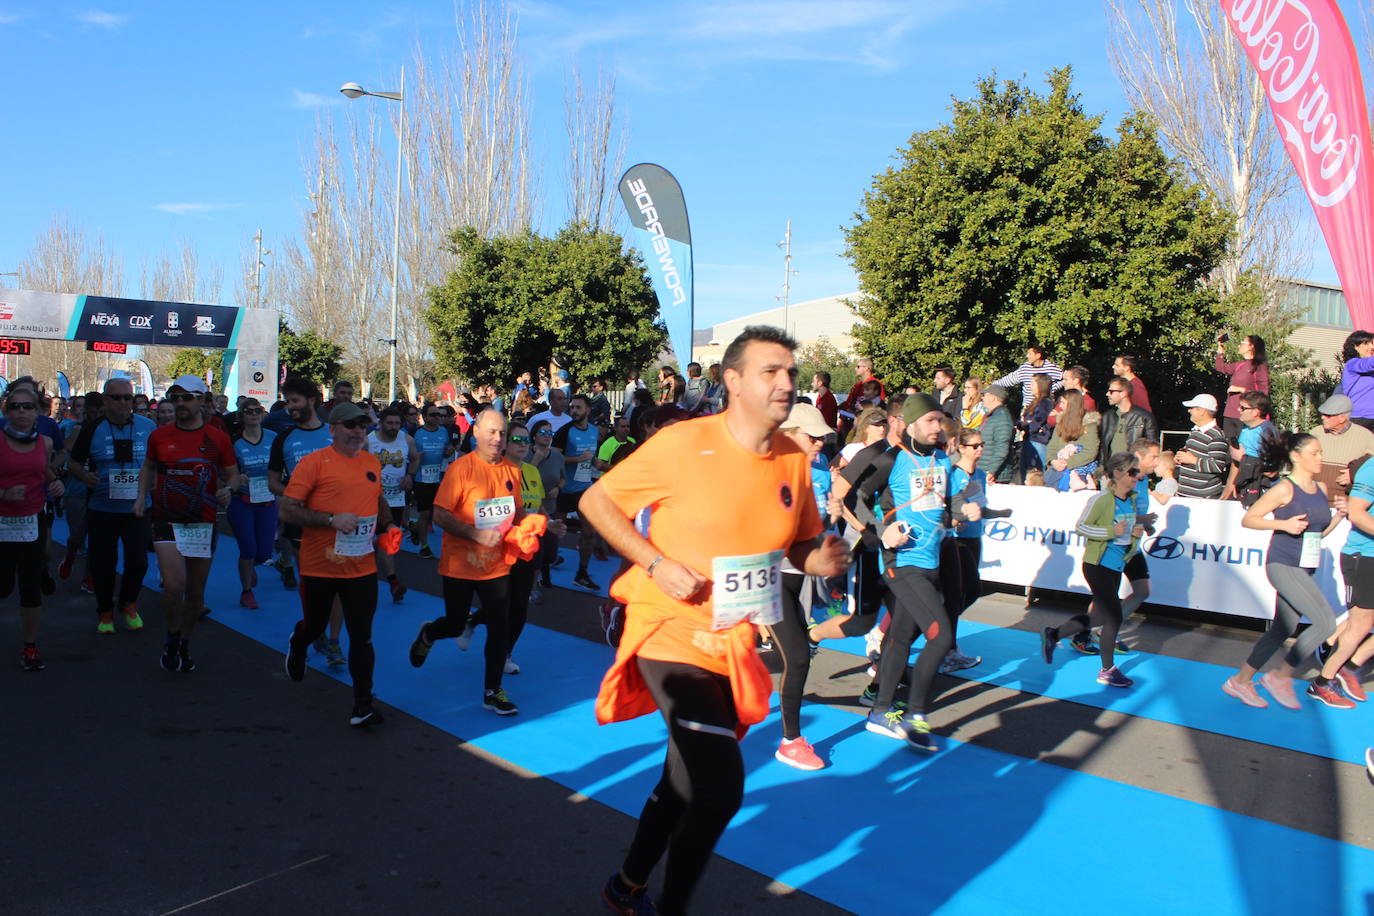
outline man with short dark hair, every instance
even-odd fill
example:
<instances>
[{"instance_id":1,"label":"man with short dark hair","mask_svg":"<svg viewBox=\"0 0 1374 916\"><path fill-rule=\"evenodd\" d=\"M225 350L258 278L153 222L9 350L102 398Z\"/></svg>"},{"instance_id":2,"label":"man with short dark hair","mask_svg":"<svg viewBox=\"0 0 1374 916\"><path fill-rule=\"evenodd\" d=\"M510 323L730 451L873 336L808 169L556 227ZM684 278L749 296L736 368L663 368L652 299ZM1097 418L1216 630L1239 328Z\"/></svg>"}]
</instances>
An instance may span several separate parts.
<instances>
[{"instance_id":1,"label":"man with short dark hair","mask_svg":"<svg viewBox=\"0 0 1374 916\"><path fill-rule=\"evenodd\" d=\"M1187 408L1194 425L1183 448L1175 454L1179 484L1179 495L1213 499L1219 498L1223 492L1230 463L1230 452L1226 438L1216 421L1218 404L1214 396L1204 393L1182 403Z\"/></svg>"},{"instance_id":2,"label":"man with short dark hair","mask_svg":"<svg viewBox=\"0 0 1374 916\"><path fill-rule=\"evenodd\" d=\"M331 410L336 406L343 403L352 403L354 391L354 387L351 381L340 379L334 385L331 398L319 406L319 410L322 420L327 422Z\"/></svg>"},{"instance_id":3,"label":"man with short dark hair","mask_svg":"<svg viewBox=\"0 0 1374 916\"><path fill-rule=\"evenodd\" d=\"M1062 390L1076 390L1082 393L1085 411L1093 412L1098 410L1098 405L1094 397L1089 393L1088 388L1090 377L1090 371L1085 367L1076 365L1064 369L1062 380Z\"/></svg>"},{"instance_id":4,"label":"man with short dark hair","mask_svg":"<svg viewBox=\"0 0 1374 916\"><path fill-rule=\"evenodd\" d=\"M832 428L836 428L838 412L838 404L830 387L832 378L829 372L821 370L813 373L812 382L814 404L821 413L826 425Z\"/></svg>"},{"instance_id":5,"label":"man with short dark hair","mask_svg":"<svg viewBox=\"0 0 1374 916\"><path fill-rule=\"evenodd\" d=\"M865 384L872 379L877 382L879 398L886 399L886 393L882 381L874 374L872 358L863 357L855 362L856 380L844 402L839 405L839 409L855 416L863 409L860 403L866 396L865 391Z\"/></svg>"},{"instance_id":6,"label":"man with short dark hair","mask_svg":"<svg viewBox=\"0 0 1374 916\"><path fill-rule=\"evenodd\" d=\"M546 419L555 433L572 420L566 411L568 397L560 388L553 388L548 393L548 409L536 414L528 420L531 427Z\"/></svg>"},{"instance_id":7,"label":"man with short dark hair","mask_svg":"<svg viewBox=\"0 0 1374 916\"><path fill-rule=\"evenodd\" d=\"M1050 375L1052 391L1060 383L1063 373L1060 367L1047 359L1044 349L1040 345L1031 344L1026 349L1025 362L1012 372L995 381L994 385L1009 389L1013 385L1019 384L1021 391L1021 403L1026 406L1032 399L1032 389L1034 376L1038 374Z\"/></svg>"},{"instance_id":8,"label":"man with short dark hair","mask_svg":"<svg viewBox=\"0 0 1374 916\"><path fill-rule=\"evenodd\" d=\"M1103 463L1112 454L1127 451L1136 440L1142 438L1159 441L1158 425L1153 414L1133 403L1131 382L1121 377L1114 377L1108 384L1107 396L1108 406L1101 414L1099 433Z\"/></svg>"},{"instance_id":9,"label":"man with short dark hair","mask_svg":"<svg viewBox=\"0 0 1374 916\"><path fill-rule=\"evenodd\" d=\"M1115 358L1112 369L1114 375L1126 379L1130 386L1130 397L1133 405L1153 415L1153 411L1146 386L1136 373L1138 362L1135 356L1122 354Z\"/></svg>"},{"instance_id":10,"label":"man with short dark hair","mask_svg":"<svg viewBox=\"0 0 1374 916\"><path fill-rule=\"evenodd\" d=\"M584 394L575 394L569 401L569 412L571 421L556 432L552 444L564 454L567 467L564 485L557 496L557 511L561 516L577 513L581 497L599 475L595 464L600 438L599 430L589 423L590 401ZM588 563L594 549L600 542L591 526L582 525L579 535L579 565L573 580L578 586L593 591L600 591L600 586L589 576Z\"/></svg>"},{"instance_id":11,"label":"man with short dark hair","mask_svg":"<svg viewBox=\"0 0 1374 916\"><path fill-rule=\"evenodd\" d=\"M962 407L961 393L957 387L953 367L946 365L940 365L933 372L933 395L940 404L942 411L952 419L959 420Z\"/></svg>"},{"instance_id":12,"label":"man with short dark hair","mask_svg":"<svg viewBox=\"0 0 1374 916\"><path fill-rule=\"evenodd\" d=\"M702 375L702 368L699 362L690 362L687 367L687 375L683 405L689 412L696 413L702 405L702 401L709 383Z\"/></svg>"}]
</instances>

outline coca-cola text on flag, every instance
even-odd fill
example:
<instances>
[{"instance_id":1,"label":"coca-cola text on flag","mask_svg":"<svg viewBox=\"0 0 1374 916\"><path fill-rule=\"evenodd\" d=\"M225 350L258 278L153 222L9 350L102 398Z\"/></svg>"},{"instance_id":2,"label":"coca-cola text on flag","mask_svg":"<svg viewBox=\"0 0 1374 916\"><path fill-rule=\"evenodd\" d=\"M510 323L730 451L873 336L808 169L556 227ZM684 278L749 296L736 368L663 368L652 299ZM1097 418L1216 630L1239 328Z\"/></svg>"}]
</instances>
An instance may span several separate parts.
<instances>
[{"instance_id":1,"label":"coca-cola text on flag","mask_svg":"<svg viewBox=\"0 0 1374 916\"><path fill-rule=\"evenodd\" d=\"M1368 158L1370 129L1357 53L1348 28L1335 0L1221 0L1221 9L1260 78L1285 147L1309 198L1338 274L1355 328L1374 329L1374 195Z\"/></svg>"}]
</instances>

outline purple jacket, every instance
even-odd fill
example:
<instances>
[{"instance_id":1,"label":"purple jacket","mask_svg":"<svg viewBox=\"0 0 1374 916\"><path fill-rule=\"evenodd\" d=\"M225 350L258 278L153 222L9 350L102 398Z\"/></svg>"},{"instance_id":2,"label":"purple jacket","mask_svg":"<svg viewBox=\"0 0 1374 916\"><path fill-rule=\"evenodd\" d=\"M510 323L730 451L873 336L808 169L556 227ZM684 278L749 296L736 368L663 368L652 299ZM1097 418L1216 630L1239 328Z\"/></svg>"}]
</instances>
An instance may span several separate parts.
<instances>
[{"instance_id":1,"label":"purple jacket","mask_svg":"<svg viewBox=\"0 0 1374 916\"><path fill-rule=\"evenodd\" d=\"M1352 399L1353 404L1352 417L1374 418L1374 357L1349 359L1344 365L1342 371L1342 392Z\"/></svg>"}]
</instances>

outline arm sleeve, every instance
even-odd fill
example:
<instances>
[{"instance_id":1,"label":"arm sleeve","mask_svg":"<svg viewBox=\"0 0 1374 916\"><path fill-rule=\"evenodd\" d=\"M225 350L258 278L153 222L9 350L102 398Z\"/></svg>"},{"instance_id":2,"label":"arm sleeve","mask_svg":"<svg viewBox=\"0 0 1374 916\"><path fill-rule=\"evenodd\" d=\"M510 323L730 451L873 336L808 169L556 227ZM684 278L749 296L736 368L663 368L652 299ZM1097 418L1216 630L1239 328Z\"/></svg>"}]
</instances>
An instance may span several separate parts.
<instances>
[{"instance_id":1,"label":"arm sleeve","mask_svg":"<svg viewBox=\"0 0 1374 916\"><path fill-rule=\"evenodd\" d=\"M985 422L983 427L985 444L984 457L979 460L977 466L990 475L994 475L1000 470L1008 455L1012 438L1012 432L1010 422ZM990 420L993 415L989 414Z\"/></svg>"},{"instance_id":2,"label":"arm sleeve","mask_svg":"<svg viewBox=\"0 0 1374 916\"><path fill-rule=\"evenodd\" d=\"M1020 372L1019 368L992 383L1004 387L1019 385L1022 382L1019 376Z\"/></svg>"},{"instance_id":3,"label":"arm sleeve","mask_svg":"<svg viewBox=\"0 0 1374 916\"><path fill-rule=\"evenodd\" d=\"M1075 526L1075 531L1085 538L1096 540L1106 540L1112 538L1113 534L1112 529L1089 524L1089 519L1094 513L1102 499L1115 499L1110 490L1104 490L1088 502Z\"/></svg>"},{"instance_id":4,"label":"arm sleeve","mask_svg":"<svg viewBox=\"0 0 1374 916\"><path fill-rule=\"evenodd\" d=\"M1202 472L1210 474L1224 474L1228 471L1230 462L1229 447L1224 437L1217 428L1213 428L1212 433L1205 444L1205 451L1198 456L1197 469Z\"/></svg>"},{"instance_id":5,"label":"arm sleeve","mask_svg":"<svg viewBox=\"0 0 1374 916\"><path fill-rule=\"evenodd\" d=\"M1082 467L1099 459L1100 443L1097 424L1087 424L1077 443L1082 447L1080 451L1067 461L1069 469Z\"/></svg>"},{"instance_id":6,"label":"arm sleeve","mask_svg":"<svg viewBox=\"0 0 1374 916\"><path fill-rule=\"evenodd\" d=\"M1146 418L1142 434L1146 438L1155 442L1159 442L1159 428L1157 419L1153 413L1146 411Z\"/></svg>"},{"instance_id":7,"label":"arm sleeve","mask_svg":"<svg viewBox=\"0 0 1374 916\"><path fill-rule=\"evenodd\" d=\"M877 516L872 509L873 500L887 488L891 471L895 460L894 450L889 450L876 458L862 481L851 492L854 498L854 502L849 509L860 522L876 530L882 527Z\"/></svg>"},{"instance_id":8,"label":"arm sleeve","mask_svg":"<svg viewBox=\"0 0 1374 916\"><path fill-rule=\"evenodd\" d=\"M217 464L222 468L232 468L237 469L238 464L235 450L231 441L226 433L217 429L212 429L207 432L219 453Z\"/></svg>"},{"instance_id":9,"label":"arm sleeve","mask_svg":"<svg viewBox=\"0 0 1374 916\"><path fill-rule=\"evenodd\" d=\"M80 464L84 464L89 457L91 445L95 429L100 422L82 425L71 450L70 458Z\"/></svg>"},{"instance_id":10,"label":"arm sleeve","mask_svg":"<svg viewBox=\"0 0 1374 916\"><path fill-rule=\"evenodd\" d=\"M572 423L566 423L555 433L552 442L552 447L559 449L566 457L568 440L569 436L568 430Z\"/></svg>"},{"instance_id":11,"label":"arm sleeve","mask_svg":"<svg viewBox=\"0 0 1374 916\"><path fill-rule=\"evenodd\" d=\"M285 472L284 444L291 431L289 429L278 434L272 443L269 457L268 470L280 473Z\"/></svg>"},{"instance_id":12,"label":"arm sleeve","mask_svg":"<svg viewBox=\"0 0 1374 916\"><path fill-rule=\"evenodd\" d=\"M1241 364L1240 362L1231 363L1225 361L1221 352L1216 352L1215 357L1214 367L1217 372L1225 375L1229 378Z\"/></svg>"}]
</instances>

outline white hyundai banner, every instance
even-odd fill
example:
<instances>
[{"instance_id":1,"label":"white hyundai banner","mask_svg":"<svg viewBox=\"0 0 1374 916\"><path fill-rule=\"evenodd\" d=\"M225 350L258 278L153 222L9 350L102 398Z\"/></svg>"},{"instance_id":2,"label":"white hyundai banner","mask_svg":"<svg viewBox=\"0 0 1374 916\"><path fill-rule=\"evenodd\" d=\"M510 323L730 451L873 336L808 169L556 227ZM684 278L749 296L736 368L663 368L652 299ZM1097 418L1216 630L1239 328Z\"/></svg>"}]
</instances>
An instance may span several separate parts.
<instances>
[{"instance_id":1,"label":"white hyundai banner","mask_svg":"<svg viewBox=\"0 0 1374 916\"><path fill-rule=\"evenodd\" d=\"M1154 533L1143 541L1151 582L1150 603L1268 620L1274 616L1274 592L1265 575L1264 564L1270 533L1241 527L1244 510L1238 502L1175 497L1165 507L1152 502L1152 510L1159 514ZM1013 510L1010 518L990 520L984 524L982 578L989 582L1084 593L1089 592L1080 570L1084 541L1073 528L1094 491L1063 493L1044 487L996 485L987 490L990 507ZM1344 519L1324 541L1321 565L1316 574L1319 585L1337 610L1343 614L1344 585L1339 570L1339 554L1350 525ZM1123 594L1130 592L1123 582Z\"/></svg>"}]
</instances>

